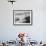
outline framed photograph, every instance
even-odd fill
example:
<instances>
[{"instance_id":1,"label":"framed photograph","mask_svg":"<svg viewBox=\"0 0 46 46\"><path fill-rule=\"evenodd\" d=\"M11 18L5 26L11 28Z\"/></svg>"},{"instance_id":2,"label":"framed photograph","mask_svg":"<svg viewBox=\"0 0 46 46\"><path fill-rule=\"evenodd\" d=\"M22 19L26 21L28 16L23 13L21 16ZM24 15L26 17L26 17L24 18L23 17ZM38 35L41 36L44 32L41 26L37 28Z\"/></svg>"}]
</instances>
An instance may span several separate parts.
<instances>
[{"instance_id":1,"label":"framed photograph","mask_svg":"<svg viewBox=\"0 0 46 46\"><path fill-rule=\"evenodd\" d=\"M13 10L13 24L16 25L32 25L32 10Z\"/></svg>"}]
</instances>

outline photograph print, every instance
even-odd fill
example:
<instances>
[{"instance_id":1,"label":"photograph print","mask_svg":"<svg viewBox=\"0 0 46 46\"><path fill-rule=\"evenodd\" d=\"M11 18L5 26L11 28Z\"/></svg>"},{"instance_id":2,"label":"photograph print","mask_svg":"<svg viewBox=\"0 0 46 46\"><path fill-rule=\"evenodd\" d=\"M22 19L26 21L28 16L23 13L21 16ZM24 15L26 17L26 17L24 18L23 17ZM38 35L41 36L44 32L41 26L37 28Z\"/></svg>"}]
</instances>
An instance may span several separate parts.
<instances>
[{"instance_id":1,"label":"photograph print","mask_svg":"<svg viewBox=\"0 0 46 46\"><path fill-rule=\"evenodd\" d=\"M13 24L16 25L29 25L30 24L31 26L32 22L32 10L13 10Z\"/></svg>"}]
</instances>

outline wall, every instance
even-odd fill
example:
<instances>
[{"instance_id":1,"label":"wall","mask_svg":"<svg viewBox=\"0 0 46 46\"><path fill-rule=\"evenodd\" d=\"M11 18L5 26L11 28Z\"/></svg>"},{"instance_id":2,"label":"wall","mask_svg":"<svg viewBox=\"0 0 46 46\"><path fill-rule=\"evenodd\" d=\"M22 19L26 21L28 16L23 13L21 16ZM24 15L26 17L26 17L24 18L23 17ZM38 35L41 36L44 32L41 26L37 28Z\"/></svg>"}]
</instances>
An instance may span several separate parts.
<instances>
[{"instance_id":1,"label":"wall","mask_svg":"<svg viewBox=\"0 0 46 46\"><path fill-rule=\"evenodd\" d=\"M10 39L14 40L17 36L18 32L26 32L31 34L31 38L34 40L41 41L39 40L44 40L42 41L46 40L46 1L44 0L17 0L16 3L15 2L13 6L10 2L7 2L7 0L0 0L0 40L12 40ZM13 11L11 10L22 10L20 9L24 9L27 10L25 9L29 10L33 10L33 25L31 26L14 26L13 23Z\"/></svg>"}]
</instances>

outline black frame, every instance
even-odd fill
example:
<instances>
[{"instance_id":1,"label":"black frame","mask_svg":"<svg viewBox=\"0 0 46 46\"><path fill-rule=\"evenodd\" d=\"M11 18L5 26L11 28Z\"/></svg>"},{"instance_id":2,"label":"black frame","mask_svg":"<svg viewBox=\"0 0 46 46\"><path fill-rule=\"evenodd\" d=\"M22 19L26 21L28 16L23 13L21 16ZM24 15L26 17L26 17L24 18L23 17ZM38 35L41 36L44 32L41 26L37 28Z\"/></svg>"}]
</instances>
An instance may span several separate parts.
<instances>
[{"instance_id":1,"label":"black frame","mask_svg":"<svg viewBox=\"0 0 46 46\"><path fill-rule=\"evenodd\" d=\"M31 10L13 10L13 25L22 26L20 25L24 26L31 25L33 24L33 11ZM14 24L14 11L31 11L31 24Z\"/></svg>"}]
</instances>

